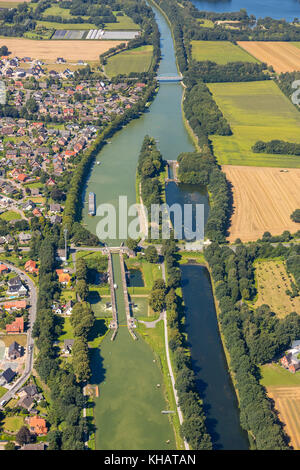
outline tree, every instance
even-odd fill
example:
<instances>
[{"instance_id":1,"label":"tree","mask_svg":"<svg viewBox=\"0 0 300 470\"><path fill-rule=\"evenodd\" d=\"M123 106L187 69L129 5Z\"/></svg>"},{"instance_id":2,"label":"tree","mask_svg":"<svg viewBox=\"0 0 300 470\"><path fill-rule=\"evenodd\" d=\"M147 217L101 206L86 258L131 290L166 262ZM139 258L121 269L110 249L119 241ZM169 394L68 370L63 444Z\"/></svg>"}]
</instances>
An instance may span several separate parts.
<instances>
[{"instance_id":1,"label":"tree","mask_svg":"<svg viewBox=\"0 0 300 470\"><path fill-rule=\"evenodd\" d=\"M156 249L155 246L151 245L150 246L146 248L145 253L145 257L148 262L153 263L158 263L159 259L159 257Z\"/></svg>"},{"instance_id":2,"label":"tree","mask_svg":"<svg viewBox=\"0 0 300 470\"><path fill-rule=\"evenodd\" d=\"M79 258L76 263L76 278L79 280L86 280L87 276L87 266L86 262L83 258Z\"/></svg>"},{"instance_id":3,"label":"tree","mask_svg":"<svg viewBox=\"0 0 300 470\"><path fill-rule=\"evenodd\" d=\"M300 223L300 209L296 209L290 216L290 217L294 222L299 223Z\"/></svg>"},{"instance_id":4,"label":"tree","mask_svg":"<svg viewBox=\"0 0 300 470\"><path fill-rule=\"evenodd\" d=\"M165 290L159 289L154 289L156 290L152 290L150 295L149 298L149 304L154 311L157 312L161 312L165 307Z\"/></svg>"},{"instance_id":5,"label":"tree","mask_svg":"<svg viewBox=\"0 0 300 470\"><path fill-rule=\"evenodd\" d=\"M0 49L0 56L7 56L9 53L7 46L3 45Z\"/></svg>"},{"instance_id":6,"label":"tree","mask_svg":"<svg viewBox=\"0 0 300 470\"><path fill-rule=\"evenodd\" d=\"M126 245L130 250L135 251L136 251L138 244L137 240L136 240L129 238L128 238L126 242Z\"/></svg>"},{"instance_id":7,"label":"tree","mask_svg":"<svg viewBox=\"0 0 300 470\"><path fill-rule=\"evenodd\" d=\"M8 451L15 450L15 443L12 441L10 441L6 443L5 446L5 450L10 450Z\"/></svg>"},{"instance_id":8,"label":"tree","mask_svg":"<svg viewBox=\"0 0 300 470\"><path fill-rule=\"evenodd\" d=\"M76 287L76 291L82 301L85 301L87 298L89 294L89 289L87 284L85 280L83 279L79 279L77 282Z\"/></svg>"},{"instance_id":9,"label":"tree","mask_svg":"<svg viewBox=\"0 0 300 470\"><path fill-rule=\"evenodd\" d=\"M22 426L16 435L16 441L21 445L23 445L29 443L31 440L31 434L29 430L26 426Z\"/></svg>"}]
</instances>

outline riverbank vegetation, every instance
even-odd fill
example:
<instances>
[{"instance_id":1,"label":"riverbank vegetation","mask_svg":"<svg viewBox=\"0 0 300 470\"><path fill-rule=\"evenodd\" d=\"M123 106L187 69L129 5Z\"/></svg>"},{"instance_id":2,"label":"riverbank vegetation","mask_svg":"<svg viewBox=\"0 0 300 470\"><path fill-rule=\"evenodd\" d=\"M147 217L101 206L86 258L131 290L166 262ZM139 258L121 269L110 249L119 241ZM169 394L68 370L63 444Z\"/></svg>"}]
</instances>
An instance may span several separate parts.
<instances>
[{"instance_id":1,"label":"riverbank vegetation","mask_svg":"<svg viewBox=\"0 0 300 470\"><path fill-rule=\"evenodd\" d=\"M161 205L164 201L164 182L165 164L159 151L158 151L155 139L149 136L145 136L139 156L137 170L137 186L140 190L141 197L144 205L147 210L148 220L148 239L151 240L151 230L150 221L152 205ZM159 235L161 235L160 227L161 217L159 220ZM163 182L162 179L162 174L163 176Z\"/></svg>"}]
</instances>

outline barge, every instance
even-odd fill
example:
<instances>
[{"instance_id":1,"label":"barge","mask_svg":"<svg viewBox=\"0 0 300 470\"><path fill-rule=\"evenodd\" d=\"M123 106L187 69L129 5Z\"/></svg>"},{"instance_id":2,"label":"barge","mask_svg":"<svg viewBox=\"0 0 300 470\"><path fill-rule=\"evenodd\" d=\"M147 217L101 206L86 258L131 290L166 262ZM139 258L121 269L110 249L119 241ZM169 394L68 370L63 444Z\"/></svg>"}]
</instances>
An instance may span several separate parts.
<instances>
[{"instance_id":1,"label":"barge","mask_svg":"<svg viewBox=\"0 0 300 470\"><path fill-rule=\"evenodd\" d=\"M91 192L90 191L88 202L89 210L88 214L91 216L95 216L96 212L96 197L95 193Z\"/></svg>"}]
</instances>

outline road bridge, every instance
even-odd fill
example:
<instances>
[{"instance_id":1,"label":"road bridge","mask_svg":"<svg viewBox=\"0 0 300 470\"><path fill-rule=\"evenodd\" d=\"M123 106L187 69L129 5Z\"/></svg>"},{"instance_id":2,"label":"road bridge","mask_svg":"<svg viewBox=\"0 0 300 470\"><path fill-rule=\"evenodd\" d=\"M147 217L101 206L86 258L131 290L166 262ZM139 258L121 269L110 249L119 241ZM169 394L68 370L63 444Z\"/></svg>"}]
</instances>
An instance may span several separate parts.
<instances>
[{"instance_id":1,"label":"road bridge","mask_svg":"<svg viewBox=\"0 0 300 470\"><path fill-rule=\"evenodd\" d=\"M173 76L171 75L158 75L157 78L158 82L181 82L183 79L182 75Z\"/></svg>"}]
</instances>

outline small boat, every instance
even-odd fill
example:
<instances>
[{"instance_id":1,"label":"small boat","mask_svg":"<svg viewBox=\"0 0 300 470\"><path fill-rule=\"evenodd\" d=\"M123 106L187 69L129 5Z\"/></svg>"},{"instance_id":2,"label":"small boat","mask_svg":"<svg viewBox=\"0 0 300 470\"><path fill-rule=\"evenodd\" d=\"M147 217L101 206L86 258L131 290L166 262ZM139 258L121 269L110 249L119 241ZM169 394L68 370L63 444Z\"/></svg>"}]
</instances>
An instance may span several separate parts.
<instances>
[{"instance_id":1,"label":"small boat","mask_svg":"<svg viewBox=\"0 0 300 470\"><path fill-rule=\"evenodd\" d=\"M97 161L97 165L100 165L102 163L99 161Z\"/></svg>"}]
</instances>

